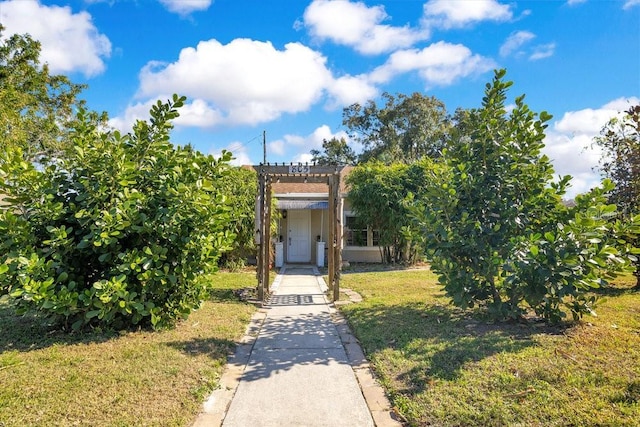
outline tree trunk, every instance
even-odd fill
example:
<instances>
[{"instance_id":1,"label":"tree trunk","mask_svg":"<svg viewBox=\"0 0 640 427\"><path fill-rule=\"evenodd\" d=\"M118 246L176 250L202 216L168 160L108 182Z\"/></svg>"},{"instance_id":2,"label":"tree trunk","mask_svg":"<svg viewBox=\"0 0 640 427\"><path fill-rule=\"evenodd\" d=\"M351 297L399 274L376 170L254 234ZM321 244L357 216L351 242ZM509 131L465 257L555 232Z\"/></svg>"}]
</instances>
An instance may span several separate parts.
<instances>
[{"instance_id":1,"label":"tree trunk","mask_svg":"<svg viewBox=\"0 0 640 427\"><path fill-rule=\"evenodd\" d=\"M489 282L494 302L496 306L500 306L502 304L502 300L500 295L495 285L494 279L492 276L489 280Z\"/></svg>"}]
</instances>

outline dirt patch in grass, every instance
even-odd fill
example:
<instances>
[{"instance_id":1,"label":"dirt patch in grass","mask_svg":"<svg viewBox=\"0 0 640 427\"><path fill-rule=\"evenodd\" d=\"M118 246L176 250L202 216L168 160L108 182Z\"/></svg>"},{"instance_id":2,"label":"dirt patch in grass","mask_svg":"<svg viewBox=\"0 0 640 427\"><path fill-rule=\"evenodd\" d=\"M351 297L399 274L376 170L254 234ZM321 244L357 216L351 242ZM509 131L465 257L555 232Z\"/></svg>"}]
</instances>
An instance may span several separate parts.
<instances>
[{"instance_id":1,"label":"dirt patch in grass","mask_svg":"<svg viewBox=\"0 0 640 427\"><path fill-rule=\"evenodd\" d=\"M37 316L16 316L4 300L0 300L0 426L68 426L72 425L101 426L150 426L188 426L200 410L203 400L217 385L228 355L242 335L255 307L236 300L232 289L246 286L256 274L244 273L221 273L211 278L217 284L212 299L174 329L158 332L144 330L120 332L95 331L87 333L68 334L57 330Z\"/></svg>"}]
</instances>

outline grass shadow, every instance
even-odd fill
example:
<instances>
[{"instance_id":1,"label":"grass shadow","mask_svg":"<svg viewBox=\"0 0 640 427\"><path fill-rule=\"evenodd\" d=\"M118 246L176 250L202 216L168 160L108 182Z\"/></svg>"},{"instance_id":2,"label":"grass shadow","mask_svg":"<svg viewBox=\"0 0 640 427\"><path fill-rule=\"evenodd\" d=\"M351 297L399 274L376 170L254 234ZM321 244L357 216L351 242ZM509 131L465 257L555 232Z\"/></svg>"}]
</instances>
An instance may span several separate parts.
<instances>
[{"instance_id":1,"label":"grass shadow","mask_svg":"<svg viewBox=\"0 0 640 427\"><path fill-rule=\"evenodd\" d=\"M181 341L173 341L165 343L167 346L180 351L185 354L190 356L205 355L215 360L224 360L231 355L236 347L236 343L232 340L215 338L196 338L191 340Z\"/></svg>"},{"instance_id":2,"label":"grass shadow","mask_svg":"<svg viewBox=\"0 0 640 427\"><path fill-rule=\"evenodd\" d=\"M632 286L607 286L592 290L593 293L599 296L604 297L616 297L629 294L630 295L640 295L640 289L636 288Z\"/></svg>"},{"instance_id":3,"label":"grass shadow","mask_svg":"<svg viewBox=\"0 0 640 427\"><path fill-rule=\"evenodd\" d=\"M394 379L402 392L411 395L420 393L426 389L430 381L440 379L449 381L459 378L465 366L499 353L518 352L537 343L532 336L540 334L562 334L566 328L547 326L543 324L498 323L492 324L480 320L477 316L448 305L429 305L422 303L409 303L389 306L383 305L370 307L354 305L345 309L346 317L370 360L390 358L388 362L395 357L389 353L397 352L410 362L405 371Z\"/></svg>"},{"instance_id":4,"label":"grass shadow","mask_svg":"<svg viewBox=\"0 0 640 427\"><path fill-rule=\"evenodd\" d=\"M238 301L239 299L237 294L239 290L228 288L214 288L209 291L209 299L215 302L219 302Z\"/></svg>"},{"instance_id":5,"label":"grass shadow","mask_svg":"<svg viewBox=\"0 0 640 427\"><path fill-rule=\"evenodd\" d=\"M35 312L31 312L21 315L17 314L7 301L0 299L0 347L0 353L13 350L23 352L45 348L58 344L73 344L106 342L118 336L117 332L96 330L70 333L62 328L60 324L52 322L52 320Z\"/></svg>"}]
</instances>

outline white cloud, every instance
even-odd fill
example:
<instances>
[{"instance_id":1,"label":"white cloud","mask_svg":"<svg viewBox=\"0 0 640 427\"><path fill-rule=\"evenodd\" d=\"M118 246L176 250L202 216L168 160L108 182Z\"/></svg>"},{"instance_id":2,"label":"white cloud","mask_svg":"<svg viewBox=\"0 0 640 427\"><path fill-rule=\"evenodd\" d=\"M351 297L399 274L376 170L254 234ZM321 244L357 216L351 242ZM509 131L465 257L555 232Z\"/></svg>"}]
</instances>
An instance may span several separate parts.
<instances>
[{"instance_id":1,"label":"white cloud","mask_svg":"<svg viewBox=\"0 0 640 427\"><path fill-rule=\"evenodd\" d=\"M573 6L579 4L585 3L588 0L568 0L567 3L569 6Z\"/></svg>"},{"instance_id":2,"label":"white cloud","mask_svg":"<svg viewBox=\"0 0 640 427\"><path fill-rule=\"evenodd\" d=\"M268 144L268 151L279 156L284 156L291 159L295 162L310 162L312 157L310 154L311 149L321 149L323 140L329 140L333 138L349 140L348 136L345 131L332 132L331 128L327 125L322 125L314 130L311 134L304 136L287 134L281 139L273 141Z\"/></svg>"},{"instance_id":3,"label":"white cloud","mask_svg":"<svg viewBox=\"0 0 640 427\"><path fill-rule=\"evenodd\" d=\"M149 112L153 104L157 101L153 99L145 102L139 102L128 106L124 112L119 116L110 118L108 124L110 126L123 132L130 132L133 126L137 120L149 120ZM161 99L167 99L170 97L158 97Z\"/></svg>"},{"instance_id":4,"label":"white cloud","mask_svg":"<svg viewBox=\"0 0 640 427\"><path fill-rule=\"evenodd\" d=\"M111 53L111 44L108 38L99 32L93 23L91 15L86 12L73 13L72 9L68 6L49 6L41 5L37 0L9 0L1 3L0 12L0 21L6 29L4 35L29 33L33 38L41 42L42 48L40 60L44 63L48 63L52 73L63 73L80 72L89 77L102 73L105 69L104 59L109 57Z\"/></svg>"},{"instance_id":5,"label":"white cloud","mask_svg":"<svg viewBox=\"0 0 640 427\"><path fill-rule=\"evenodd\" d=\"M429 0L424 6L424 14L423 21L425 26L430 27L437 27L446 29L457 28L462 28L483 21L493 21L502 22L512 20L513 14L510 5L502 4L495 0Z\"/></svg>"},{"instance_id":6,"label":"white cloud","mask_svg":"<svg viewBox=\"0 0 640 427\"><path fill-rule=\"evenodd\" d=\"M553 130L564 134L596 136L607 122L612 118L620 115L632 105L640 102L640 98L632 97L630 98L618 98L596 109L587 108L579 111L567 112L563 115L562 119L554 123Z\"/></svg>"},{"instance_id":7,"label":"white cloud","mask_svg":"<svg viewBox=\"0 0 640 427\"><path fill-rule=\"evenodd\" d=\"M186 103L179 110L180 116L173 121L176 126L210 128L215 126L223 122L222 112L213 108L205 101L201 99L195 99ZM130 104L120 116L114 117L109 120L109 125L123 132L129 132L137 120L149 120L151 107L159 100L163 102L172 98L170 95L159 94L156 98L151 99L141 102Z\"/></svg>"},{"instance_id":8,"label":"white cloud","mask_svg":"<svg viewBox=\"0 0 640 427\"><path fill-rule=\"evenodd\" d=\"M424 29L416 29L409 26L395 27L381 23L390 18L382 5L368 7L362 2L314 0L306 9L304 15L304 24L309 30L310 34L320 40L330 40L335 43L352 47L357 51L363 54L378 54L412 46L416 41L426 40L429 36L429 32Z\"/></svg>"},{"instance_id":9,"label":"white cloud","mask_svg":"<svg viewBox=\"0 0 640 427\"><path fill-rule=\"evenodd\" d=\"M181 115L173 122L178 126L199 127L206 128L215 126L223 121L222 113L218 110L213 108L205 101L201 99L195 99L191 102L187 102L179 111Z\"/></svg>"},{"instance_id":10,"label":"white cloud","mask_svg":"<svg viewBox=\"0 0 640 427\"><path fill-rule=\"evenodd\" d=\"M623 10L627 10L635 6L636 6L640 5L640 0L626 0L623 6Z\"/></svg>"},{"instance_id":11,"label":"white cloud","mask_svg":"<svg viewBox=\"0 0 640 427\"><path fill-rule=\"evenodd\" d=\"M369 82L367 76L363 75L357 76L351 76L347 75L334 80L329 84L328 91L332 98L327 107L331 109L353 104L354 103L362 103L370 99L375 98L378 94L378 89Z\"/></svg>"},{"instance_id":12,"label":"white cloud","mask_svg":"<svg viewBox=\"0 0 640 427\"><path fill-rule=\"evenodd\" d=\"M140 71L140 86L137 96L141 98L155 98L168 91L201 100L213 113L208 116L226 124L256 124L273 120L285 113L296 113L305 111L320 100L333 78L326 66L326 57L298 43L288 43L283 50L276 50L271 43L237 38L225 46L215 40L201 41L196 48L184 48L175 62L168 64L150 62Z\"/></svg>"},{"instance_id":13,"label":"white cloud","mask_svg":"<svg viewBox=\"0 0 640 427\"><path fill-rule=\"evenodd\" d=\"M465 45L445 43L441 41L420 50L414 49L395 52L390 56L386 63L374 70L370 76L370 81L377 83L386 83L397 75L408 72L417 71L428 86L437 85L444 86L452 84L457 79L474 74L482 73L495 68L496 64L490 59L474 54Z\"/></svg>"},{"instance_id":14,"label":"white cloud","mask_svg":"<svg viewBox=\"0 0 640 427\"><path fill-rule=\"evenodd\" d=\"M530 48L524 48L525 45L537 36L533 33L528 31L518 31L511 34L505 41L500 48L499 52L502 57L512 56L521 57L526 54L529 60L533 61L543 59L553 55L556 47L555 43L550 43L537 45Z\"/></svg>"},{"instance_id":15,"label":"white cloud","mask_svg":"<svg viewBox=\"0 0 640 427\"><path fill-rule=\"evenodd\" d=\"M553 43L546 44L540 45L534 47L533 52L530 56L529 59L533 61L542 59L550 57L554 54L556 45Z\"/></svg>"},{"instance_id":16,"label":"white cloud","mask_svg":"<svg viewBox=\"0 0 640 427\"><path fill-rule=\"evenodd\" d=\"M526 31L518 31L511 34L506 40L500 48L499 52L501 56L505 57L510 55L514 52L518 51L520 47L536 37L532 32Z\"/></svg>"},{"instance_id":17,"label":"white cloud","mask_svg":"<svg viewBox=\"0 0 640 427\"><path fill-rule=\"evenodd\" d=\"M556 176L572 175L571 186L568 190L566 197L571 198L578 194L586 192L599 184L601 180L598 172L594 169L598 164L600 157L600 151L595 147L591 147L592 140L596 134L591 135L583 134L573 135L549 131L545 139L546 146L543 151L551 160L553 164Z\"/></svg>"},{"instance_id":18,"label":"white cloud","mask_svg":"<svg viewBox=\"0 0 640 427\"><path fill-rule=\"evenodd\" d=\"M560 175L570 175L574 177L567 197L573 197L577 194L587 191L600 183L600 175L595 169L600 161L601 151L592 145L594 137L598 136L603 126L612 118L618 116L632 105L640 102L637 97L630 98L618 98L596 109L587 108L582 110L566 112L560 120L556 121L547 133L544 152L550 157L553 162L556 173Z\"/></svg>"},{"instance_id":19,"label":"white cloud","mask_svg":"<svg viewBox=\"0 0 640 427\"><path fill-rule=\"evenodd\" d=\"M210 6L212 4L212 0L158 0L165 8L171 12L179 14L184 16L196 11L200 11L207 10Z\"/></svg>"}]
</instances>

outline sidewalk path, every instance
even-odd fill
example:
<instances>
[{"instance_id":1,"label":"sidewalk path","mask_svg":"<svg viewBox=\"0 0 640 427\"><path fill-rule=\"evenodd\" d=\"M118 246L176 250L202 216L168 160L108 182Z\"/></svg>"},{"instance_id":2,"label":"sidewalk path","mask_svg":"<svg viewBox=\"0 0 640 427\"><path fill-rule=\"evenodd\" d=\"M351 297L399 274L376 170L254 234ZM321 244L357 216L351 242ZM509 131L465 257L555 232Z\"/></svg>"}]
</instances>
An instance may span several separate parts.
<instances>
[{"instance_id":1,"label":"sidewalk path","mask_svg":"<svg viewBox=\"0 0 640 427\"><path fill-rule=\"evenodd\" d=\"M400 426L391 416L388 400L374 380L360 348L343 319L327 301L324 292L327 287L314 266L285 266L272 285L273 294L268 304L255 314L246 336L229 363L221 381L221 387L215 391L205 404L204 411L195 422L195 426L253 427L262 426L286 427L301 426L361 427L378 426Z\"/></svg>"}]
</instances>

